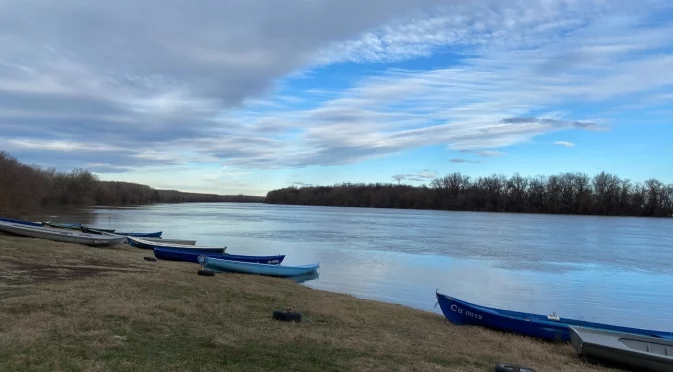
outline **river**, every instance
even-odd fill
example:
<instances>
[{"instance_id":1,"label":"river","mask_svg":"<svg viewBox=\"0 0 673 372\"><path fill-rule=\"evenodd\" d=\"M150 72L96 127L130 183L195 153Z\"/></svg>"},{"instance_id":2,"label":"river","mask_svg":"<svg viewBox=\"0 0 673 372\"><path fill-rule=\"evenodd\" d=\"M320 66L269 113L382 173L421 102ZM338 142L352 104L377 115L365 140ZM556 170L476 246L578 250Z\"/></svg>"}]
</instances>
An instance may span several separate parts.
<instances>
[{"instance_id":1,"label":"river","mask_svg":"<svg viewBox=\"0 0 673 372\"><path fill-rule=\"evenodd\" d=\"M320 263L319 278L302 283L312 288L351 294L357 297L396 303L437 313L435 290L477 304L529 312L547 314L622 325L673 331L673 219L517 214L294 206L224 203L200 203L196 204L165 204L137 207L96 207L34 216L45 220L86 223L93 226L139 231L164 231L164 238L197 239L197 245L225 245L230 254L286 254L285 265Z\"/></svg>"}]
</instances>

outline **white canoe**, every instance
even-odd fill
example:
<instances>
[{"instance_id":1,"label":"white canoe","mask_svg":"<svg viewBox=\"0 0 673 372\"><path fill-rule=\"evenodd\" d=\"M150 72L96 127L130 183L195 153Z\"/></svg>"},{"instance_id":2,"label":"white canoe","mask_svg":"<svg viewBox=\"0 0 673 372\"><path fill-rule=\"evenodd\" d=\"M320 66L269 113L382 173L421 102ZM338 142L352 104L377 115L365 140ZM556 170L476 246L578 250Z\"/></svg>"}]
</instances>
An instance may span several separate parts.
<instances>
[{"instance_id":1,"label":"white canoe","mask_svg":"<svg viewBox=\"0 0 673 372\"><path fill-rule=\"evenodd\" d=\"M107 246L123 244L127 237L111 234L107 234L101 235L84 233L62 229L57 229L45 227L31 226L23 224L6 222L0 221L0 231L21 236L71 243L82 244L92 246Z\"/></svg>"},{"instance_id":2,"label":"white canoe","mask_svg":"<svg viewBox=\"0 0 673 372\"><path fill-rule=\"evenodd\" d=\"M174 239L156 238L152 238L144 237L143 240L162 243L170 244L187 245L194 245L196 244L196 240L190 240Z\"/></svg>"},{"instance_id":3,"label":"white canoe","mask_svg":"<svg viewBox=\"0 0 673 372\"><path fill-rule=\"evenodd\" d=\"M629 367L634 368L639 371L652 371L673 372L673 340L597 329L571 326L570 330L571 342L576 352L587 359L611 363L616 366Z\"/></svg>"},{"instance_id":4,"label":"white canoe","mask_svg":"<svg viewBox=\"0 0 673 372\"><path fill-rule=\"evenodd\" d=\"M226 247L214 247L210 246L206 247L187 244L179 244L163 243L164 239L153 241L147 240L146 238L142 238L132 237L128 236L126 241L130 246L138 248L147 249L153 249L157 247L161 248L178 249L194 251L200 251L214 253L223 253L226 249Z\"/></svg>"}]
</instances>

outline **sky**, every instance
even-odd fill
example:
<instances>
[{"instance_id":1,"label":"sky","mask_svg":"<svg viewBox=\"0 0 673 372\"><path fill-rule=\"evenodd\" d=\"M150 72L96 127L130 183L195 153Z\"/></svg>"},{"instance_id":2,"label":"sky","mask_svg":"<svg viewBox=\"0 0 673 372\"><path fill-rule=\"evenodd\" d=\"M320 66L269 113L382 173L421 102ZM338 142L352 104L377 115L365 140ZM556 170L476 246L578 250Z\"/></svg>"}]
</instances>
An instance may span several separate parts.
<instances>
[{"instance_id":1,"label":"sky","mask_svg":"<svg viewBox=\"0 0 673 372\"><path fill-rule=\"evenodd\" d=\"M78 0L0 0L0 147L23 162L64 171L85 167L103 179L136 182L159 188L226 194L264 195L268 190L295 185L329 185L342 182L390 182L421 185L453 171L476 177L495 173L531 175L578 171L592 175L605 170L637 182L652 178L673 183L673 2L669 0L382 0L192 1L121 0L105 2Z\"/></svg>"}]
</instances>

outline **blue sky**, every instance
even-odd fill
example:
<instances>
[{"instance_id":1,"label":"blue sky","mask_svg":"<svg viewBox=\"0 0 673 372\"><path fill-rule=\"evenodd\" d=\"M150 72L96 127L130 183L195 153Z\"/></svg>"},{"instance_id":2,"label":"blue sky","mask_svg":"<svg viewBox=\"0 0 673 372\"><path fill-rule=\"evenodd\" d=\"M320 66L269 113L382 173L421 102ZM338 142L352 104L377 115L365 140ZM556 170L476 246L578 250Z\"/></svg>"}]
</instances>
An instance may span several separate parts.
<instances>
[{"instance_id":1,"label":"blue sky","mask_svg":"<svg viewBox=\"0 0 673 372\"><path fill-rule=\"evenodd\" d=\"M455 170L476 177L494 173L531 175L581 171L592 175L604 170L638 182L654 177L668 183L673 181L673 3L667 0L621 1L586 0L436 1L427 0L313 1L190 2L177 0L156 9L155 2L123 0L92 5L84 0L9 2L3 1L0 59L0 147L25 162L65 170L81 167L95 171L101 179L145 183L154 187L218 193L264 194L270 189L292 185L349 182L400 182L419 185Z\"/></svg>"}]
</instances>

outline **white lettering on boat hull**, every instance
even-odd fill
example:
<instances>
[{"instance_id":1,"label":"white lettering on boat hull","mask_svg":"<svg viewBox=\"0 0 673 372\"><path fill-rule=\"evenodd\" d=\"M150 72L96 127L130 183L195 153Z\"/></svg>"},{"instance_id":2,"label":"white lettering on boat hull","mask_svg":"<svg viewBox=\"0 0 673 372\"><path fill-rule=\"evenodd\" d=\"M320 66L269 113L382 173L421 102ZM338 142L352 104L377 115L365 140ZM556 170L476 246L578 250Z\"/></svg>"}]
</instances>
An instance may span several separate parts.
<instances>
[{"instance_id":1,"label":"white lettering on boat hull","mask_svg":"<svg viewBox=\"0 0 673 372\"><path fill-rule=\"evenodd\" d=\"M480 320L482 319L482 315L473 312L468 310L464 310L460 307L455 304L452 304L450 308L452 312L456 312L459 314L464 315L470 317L474 319Z\"/></svg>"}]
</instances>

